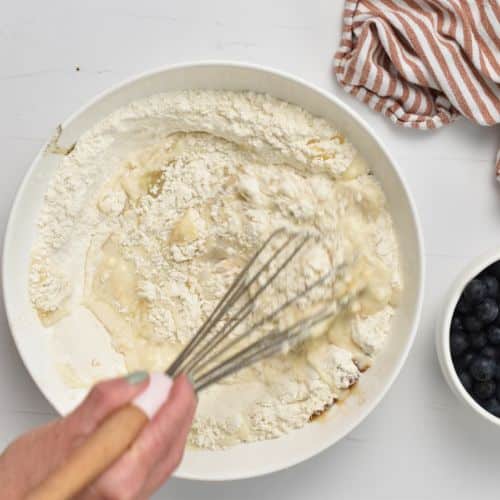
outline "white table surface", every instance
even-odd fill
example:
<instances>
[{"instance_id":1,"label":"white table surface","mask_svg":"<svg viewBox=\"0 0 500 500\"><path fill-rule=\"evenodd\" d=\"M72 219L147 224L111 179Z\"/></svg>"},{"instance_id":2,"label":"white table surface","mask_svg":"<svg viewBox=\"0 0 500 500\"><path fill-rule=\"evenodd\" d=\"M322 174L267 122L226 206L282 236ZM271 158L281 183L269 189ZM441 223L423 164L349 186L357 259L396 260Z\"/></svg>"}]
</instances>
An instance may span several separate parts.
<instances>
[{"instance_id":1,"label":"white table surface","mask_svg":"<svg viewBox=\"0 0 500 500\"><path fill-rule=\"evenodd\" d=\"M473 257L500 244L500 188L493 179L493 162L500 128L480 128L463 121L441 130L425 133L400 129L340 91L332 76L332 56L340 36L341 0L168 1L96 0L80 2L52 1L0 0L0 142L2 150L0 193L0 221L2 237L15 191L35 154L57 124L94 95L126 77L159 66L191 60L226 59L259 63L291 72L341 97L371 124L394 153L418 206L424 233L427 259L425 301L418 335L407 362L392 389L375 411L343 441L316 457L286 471L256 479L226 483L212 483L171 480L154 498L193 499L357 499L463 499L478 495L483 499L499 498L500 429L480 421L451 395L440 374L434 349L433 326L438 307L455 274ZM35 387L16 352L1 305L0 326L0 449L19 434L54 417L54 411Z\"/></svg>"}]
</instances>

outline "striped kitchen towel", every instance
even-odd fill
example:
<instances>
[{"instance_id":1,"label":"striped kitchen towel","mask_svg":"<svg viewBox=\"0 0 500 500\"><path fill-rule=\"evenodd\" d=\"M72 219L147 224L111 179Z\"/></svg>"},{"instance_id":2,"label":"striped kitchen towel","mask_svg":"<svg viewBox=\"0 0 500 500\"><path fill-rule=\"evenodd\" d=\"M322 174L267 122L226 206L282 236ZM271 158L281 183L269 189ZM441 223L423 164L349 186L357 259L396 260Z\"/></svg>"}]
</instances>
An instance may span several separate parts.
<instances>
[{"instance_id":1,"label":"striped kitchen towel","mask_svg":"<svg viewBox=\"0 0 500 500\"><path fill-rule=\"evenodd\" d=\"M342 40L335 57L335 69L337 80L345 90L401 126L422 129L436 128L452 122L461 115L481 125L500 124L500 0L346 0ZM496 162L498 179L500 180L500 149Z\"/></svg>"}]
</instances>

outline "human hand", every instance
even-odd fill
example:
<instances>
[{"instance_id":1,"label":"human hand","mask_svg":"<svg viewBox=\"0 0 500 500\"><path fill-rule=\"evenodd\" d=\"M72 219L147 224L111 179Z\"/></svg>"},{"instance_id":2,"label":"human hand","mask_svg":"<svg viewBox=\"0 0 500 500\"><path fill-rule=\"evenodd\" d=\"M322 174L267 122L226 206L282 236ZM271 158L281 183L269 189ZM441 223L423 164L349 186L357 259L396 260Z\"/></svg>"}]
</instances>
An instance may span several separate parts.
<instances>
[{"instance_id":1,"label":"human hand","mask_svg":"<svg viewBox=\"0 0 500 500\"><path fill-rule=\"evenodd\" d=\"M74 449L85 441L109 414L132 400L148 386L147 373L138 372L126 378L114 379L97 384L82 403L68 416L31 431L14 441L0 457L0 487L2 498L23 499L31 490L69 457ZM130 448L93 483L78 496L78 500L101 499L139 499L148 498L172 473L180 463L196 405L196 398L190 382L184 375L175 380L167 401L141 432Z\"/></svg>"}]
</instances>

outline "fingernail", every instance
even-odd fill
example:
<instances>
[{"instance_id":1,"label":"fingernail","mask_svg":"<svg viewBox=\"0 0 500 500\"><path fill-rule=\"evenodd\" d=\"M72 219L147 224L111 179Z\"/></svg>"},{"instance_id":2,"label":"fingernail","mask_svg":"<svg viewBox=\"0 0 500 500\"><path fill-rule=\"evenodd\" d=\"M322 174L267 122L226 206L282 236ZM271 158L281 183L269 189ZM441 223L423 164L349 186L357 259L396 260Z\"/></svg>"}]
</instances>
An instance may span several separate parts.
<instances>
[{"instance_id":1,"label":"fingernail","mask_svg":"<svg viewBox=\"0 0 500 500\"><path fill-rule=\"evenodd\" d=\"M149 373L147 371L143 370L139 370L131 373L125 377L125 380L130 384L138 384L142 382L148 378L149 377Z\"/></svg>"},{"instance_id":2,"label":"fingernail","mask_svg":"<svg viewBox=\"0 0 500 500\"><path fill-rule=\"evenodd\" d=\"M194 383L192 375L189 373L185 373L185 375L188 380L193 387L194 389Z\"/></svg>"},{"instance_id":3,"label":"fingernail","mask_svg":"<svg viewBox=\"0 0 500 500\"><path fill-rule=\"evenodd\" d=\"M193 391L195 395L196 399L198 399L198 394L195 388L195 386L193 378L191 374L187 373L186 372L186 377L189 381L193 389Z\"/></svg>"}]
</instances>

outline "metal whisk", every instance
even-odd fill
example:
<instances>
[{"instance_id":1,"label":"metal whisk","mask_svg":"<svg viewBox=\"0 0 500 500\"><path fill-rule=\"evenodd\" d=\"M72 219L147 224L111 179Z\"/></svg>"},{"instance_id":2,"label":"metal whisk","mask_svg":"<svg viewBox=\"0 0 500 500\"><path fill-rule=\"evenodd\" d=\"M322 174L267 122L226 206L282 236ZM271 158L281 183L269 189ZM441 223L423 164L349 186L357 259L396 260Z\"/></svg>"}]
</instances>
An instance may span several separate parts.
<instances>
[{"instance_id":1,"label":"metal whisk","mask_svg":"<svg viewBox=\"0 0 500 500\"><path fill-rule=\"evenodd\" d=\"M278 229L269 237L241 271L213 311L171 365L166 372L172 378L181 373L185 373L189 375L197 392L222 379L263 359L284 351L302 341L313 326L330 318L338 312L338 305L334 302L286 327L274 327L269 333L263 333L257 340L252 340L257 332L278 319L281 313L295 305L299 299L306 296L315 288L343 274L343 266L333 268L261 318L254 321L237 333L236 330L250 315L256 308L257 299L268 290L279 275L284 272L295 257L313 237L309 234L288 232L284 229ZM270 248L271 256L260 263L259 258ZM283 235L285 239L275 250L271 249ZM344 299L340 306L344 305L349 301Z\"/></svg>"},{"instance_id":2,"label":"metal whisk","mask_svg":"<svg viewBox=\"0 0 500 500\"><path fill-rule=\"evenodd\" d=\"M30 500L61 500L72 497L86 485L91 482L123 453L163 403L171 387L171 379L181 372L189 375L197 392L245 367L292 347L304 339L315 325L333 316L350 301L349 295L344 294L340 302L334 300L288 326L281 315L286 309L293 310L314 289L329 280L333 281L344 272L342 266L332 269L276 306L269 302L260 308L259 300L273 285L297 255L313 237L307 234L289 233L283 228L271 235L239 274L208 318L181 352L166 372L171 378L158 373L152 374L148 388L133 401L112 413L86 441L55 471L30 494ZM260 320L256 313L262 313ZM269 249L270 257L265 255Z\"/></svg>"}]
</instances>

